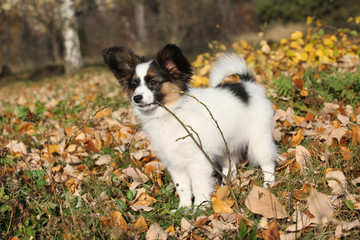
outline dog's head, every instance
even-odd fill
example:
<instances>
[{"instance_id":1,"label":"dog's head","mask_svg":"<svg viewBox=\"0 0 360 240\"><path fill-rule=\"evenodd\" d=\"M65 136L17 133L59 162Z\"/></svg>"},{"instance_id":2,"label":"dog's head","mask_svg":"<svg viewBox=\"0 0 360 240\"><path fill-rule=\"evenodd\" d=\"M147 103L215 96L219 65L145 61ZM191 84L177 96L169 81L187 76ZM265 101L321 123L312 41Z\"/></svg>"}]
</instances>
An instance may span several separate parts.
<instances>
[{"instance_id":1,"label":"dog's head","mask_svg":"<svg viewBox=\"0 0 360 240\"><path fill-rule=\"evenodd\" d=\"M191 65L182 53L181 49L172 44L168 44L158 52L155 59L147 62L145 58L137 55L130 49L125 47L114 47L103 50L103 54L104 62L114 74L123 88L130 96L134 105L143 111L149 111L157 107L159 103L169 105L175 102L180 96L180 91L187 91L189 82L192 75L192 70Z\"/></svg>"}]
</instances>

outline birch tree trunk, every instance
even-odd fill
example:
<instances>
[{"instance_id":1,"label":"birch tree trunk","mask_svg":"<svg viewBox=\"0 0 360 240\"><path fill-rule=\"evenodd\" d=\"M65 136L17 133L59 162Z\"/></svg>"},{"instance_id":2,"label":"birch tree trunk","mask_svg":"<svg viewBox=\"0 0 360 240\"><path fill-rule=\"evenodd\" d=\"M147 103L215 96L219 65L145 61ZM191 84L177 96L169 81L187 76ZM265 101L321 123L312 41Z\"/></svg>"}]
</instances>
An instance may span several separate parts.
<instances>
[{"instance_id":1,"label":"birch tree trunk","mask_svg":"<svg viewBox=\"0 0 360 240\"><path fill-rule=\"evenodd\" d=\"M144 1L142 0L136 0L135 3L135 16L137 32L137 49L140 50L144 50L144 46L147 41L148 43L148 35L146 25L145 14L145 10Z\"/></svg>"},{"instance_id":2,"label":"birch tree trunk","mask_svg":"<svg viewBox=\"0 0 360 240\"><path fill-rule=\"evenodd\" d=\"M80 43L77 28L78 27L77 20L75 13L75 5L74 0L62 0L60 11L60 15L62 22L62 31L64 42L64 56L65 68L66 74L82 67L83 63L80 48Z\"/></svg>"}]
</instances>

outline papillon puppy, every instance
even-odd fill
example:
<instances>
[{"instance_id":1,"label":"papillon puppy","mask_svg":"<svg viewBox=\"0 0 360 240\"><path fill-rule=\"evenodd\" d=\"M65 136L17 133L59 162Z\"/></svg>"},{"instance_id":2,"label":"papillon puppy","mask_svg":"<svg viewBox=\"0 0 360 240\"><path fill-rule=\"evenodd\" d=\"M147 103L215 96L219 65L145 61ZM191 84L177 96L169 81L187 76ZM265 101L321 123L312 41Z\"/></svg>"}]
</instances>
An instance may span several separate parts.
<instances>
[{"instance_id":1,"label":"papillon puppy","mask_svg":"<svg viewBox=\"0 0 360 240\"><path fill-rule=\"evenodd\" d=\"M153 149L170 173L180 199L179 207L191 207L194 199L194 204L199 205L209 200L215 184L214 166L218 166L226 176L229 170L236 171L235 165L245 158L261 167L264 174L264 183L269 184L274 182L275 161L277 157L277 149L272 136L273 128L273 114L272 103L267 99L264 89L256 84L252 73L248 70L244 59L235 54L226 54L217 61L210 75L211 88L190 88L189 83L192 76L192 66L177 46L172 44L168 44L158 52L155 59L149 60L137 55L127 47L114 47L103 50L104 61L121 85L131 98L131 108L150 139ZM211 164L178 120L183 122L210 158L215 164ZM229 75L238 75L240 82L221 84L222 80ZM227 143L227 148L219 129L220 128ZM201 104L205 104L208 110ZM172 112L178 119L171 114Z\"/></svg>"}]
</instances>

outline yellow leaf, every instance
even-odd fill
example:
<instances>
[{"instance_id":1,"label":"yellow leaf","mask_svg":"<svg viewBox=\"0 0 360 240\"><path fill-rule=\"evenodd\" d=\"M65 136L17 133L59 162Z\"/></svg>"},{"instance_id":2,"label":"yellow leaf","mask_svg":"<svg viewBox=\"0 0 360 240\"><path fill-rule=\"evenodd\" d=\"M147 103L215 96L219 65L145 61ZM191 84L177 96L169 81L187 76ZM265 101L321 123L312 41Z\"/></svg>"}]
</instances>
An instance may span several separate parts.
<instances>
[{"instance_id":1,"label":"yellow leaf","mask_svg":"<svg viewBox=\"0 0 360 240\"><path fill-rule=\"evenodd\" d=\"M299 42L293 41L290 43L290 47L296 49L298 49L300 47L298 43Z\"/></svg>"},{"instance_id":2,"label":"yellow leaf","mask_svg":"<svg viewBox=\"0 0 360 240\"><path fill-rule=\"evenodd\" d=\"M334 43L330 38L326 38L325 40L324 38L324 45L328 46L329 47L333 46L334 44Z\"/></svg>"},{"instance_id":3,"label":"yellow leaf","mask_svg":"<svg viewBox=\"0 0 360 240\"><path fill-rule=\"evenodd\" d=\"M355 23L358 24L360 23L360 16L357 16L355 19Z\"/></svg>"},{"instance_id":4,"label":"yellow leaf","mask_svg":"<svg viewBox=\"0 0 360 240\"><path fill-rule=\"evenodd\" d=\"M216 197L212 197L212 205L215 212L220 213L233 213L233 211L231 207L234 202L228 199L229 200L225 201L221 200Z\"/></svg>"},{"instance_id":5,"label":"yellow leaf","mask_svg":"<svg viewBox=\"0 0 360 240\"><path fill-rule=\"evenodd\" d=\"M320 27L324 25L324 22L322 20L318 19L316 23L316 25Z\"/></svg>"},{"instance_id":6,"label":"yellow leaf","mask_svg":"<svg viewBox=\"0 0 360 240\"><path fill-rule=\"evenodd\" d=\"M246 41L242 40L241 39L240 45L241 43L241 47L245 49L248 48L248 43Z\"/></svg>"},{"instance_id":7,"label":"yellow leaf","mask_svg":"<svg viewBox=\"0 0 360 240\"><path fill-rule=\"evenodd\" d=\"M310 94L309 93L306 89L302 89L300 92L300 95L304 97L306 97Z\"/></svg>"},{"instance_id":8,"label":"yellow leaf","mask_svg":"<svg viewBox=\"0 0 360 240\"><path fill-rule=\"evenodd\" d=\"M291 40L295 40L299 39L303 37L303 33L298 30L296 31L295 32L291 34L290 38Z\"/></svg>"},{"instance_id":9,"label":"yellow leaf","mask_svg":"<svg viewBox=\"0 0 360 240\"><path fill-rule=\"evenodd\" d=\"M297 58L302 61L307 61L308 57L308 54L305 52L297 52L296 55Z\"/></svg>"},{"instance_id":10,"label":"yellow leaf","mask_svg":"<svg viewBox=\"0 0 360 240\"><path fill-rule=\"evenodd\" d=\"M304 122L305 118L297 115L295 113L294 115L294 120L296 124L300 124Z\"/></svg>"},{"instance_id":11,"label":"yellow leaf","mask_svg":"<svg viewBox=\"0 0 360 240\"><path fill-rule=\"evenodd\" d=\"M50 154L56 153L60 154L60 146L58 145L49 145L48 149Z\"/></svg>"},{"instance_id":12,"label":"yellow leaf","mask_svg":"<svg viewBox=\"0 0 360 240\"><path fill-rule=\"evenodd\" d=\"M287 44L288 40L284 38L283 38L280 40L280 44L283 45Z\"/></svg>"},{"instance_id":13,"label":"yellow leaf","mask_svg":"<svg viewBox=\"0 0 360 240\"><path fill-rule=\"evenodd\" d=\"M313 17L309 16L307 18L306 24L310 25L312 22L313 21Z\"/></svg>"},{"instance_id":14,"label":"yellow leaf","mask_svg":"<svg viewBox=\"0 0 360 240\"><path fill-rule=\"evenodd\" d=\"M266 54L270 53L271 50L269 45L268 45L266 40L264 40L260 42L261 47L261 51Z\"/></svg>"},{"instance_id":15,"label":"yellow leaf","mask_svg":"<svg viewBox=\"0 0 360 240\"><path fill-rule=\"evenodd\" d=\"M293 139L292 137L290 144L290 147L294 147L300 144L301 142L304 138L304 135L303 137L302 133L304 129L300 129L294 137L293 135Z\"/></svg>"},{"instance_id":16,"label":"yellow leaf","mask_svg":"<svg viewBox=\"0 0 360 240\"><path fill-rule=\"evenodd\" d=\"M312 43L309 43L305 45L304 50L307 52L314 52L315 51L314 47Z\"/></svg>"}]
</instances>

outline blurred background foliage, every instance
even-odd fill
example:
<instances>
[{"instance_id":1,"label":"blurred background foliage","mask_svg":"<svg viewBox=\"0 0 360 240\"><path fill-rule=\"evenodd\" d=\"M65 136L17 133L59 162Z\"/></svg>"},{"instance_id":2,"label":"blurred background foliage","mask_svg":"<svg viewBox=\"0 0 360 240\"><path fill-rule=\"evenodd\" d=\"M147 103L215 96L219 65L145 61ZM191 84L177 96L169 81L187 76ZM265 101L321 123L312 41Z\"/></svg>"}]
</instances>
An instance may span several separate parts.
<instances>
[{"instance_id":1,"label":"blurred background foliage","mask_svg":"<svg viewBox=\"0 0 360 240\"><path fill-rule=\"evenodd\" d=\"M101 62L101 50L112 45L123 45L134 49L140 54L150 56L166 43L170 42L178 44L182 47L187 55L193 60L198 54L208 50L208 42L217 40L228 45L244 40L250 43L266 39L271 42L280 42L282 37L289 37L294 30L306 29L306 17L310 16L326 21L330 26L346 28L350 24L347 18L357 16L359 12L359 5L358 0L345 0L341 1L331 0L297 0L293 1L281 0L184 0L180 1L172 0L71 0L75 3L77 23L77 31L79 35L82 56L86 64L92 64ZM0 76L19 70L41 68L46 72L63 72L64 59L64 38L62 34L62 22L59 11L62 0L0 0L0 64L2 68ZM257 36L259 32L265 32L261 39Z\"/></svg>"}]
</instances>

